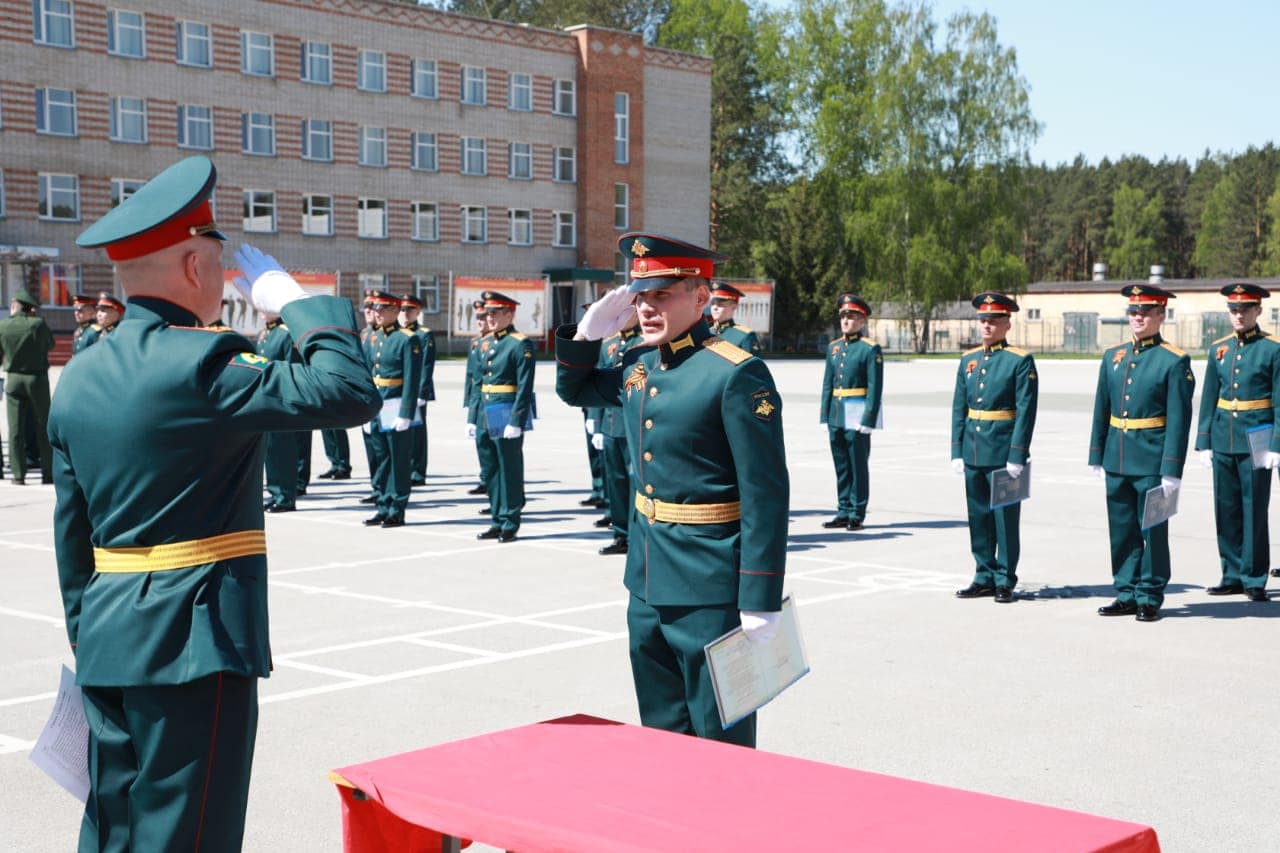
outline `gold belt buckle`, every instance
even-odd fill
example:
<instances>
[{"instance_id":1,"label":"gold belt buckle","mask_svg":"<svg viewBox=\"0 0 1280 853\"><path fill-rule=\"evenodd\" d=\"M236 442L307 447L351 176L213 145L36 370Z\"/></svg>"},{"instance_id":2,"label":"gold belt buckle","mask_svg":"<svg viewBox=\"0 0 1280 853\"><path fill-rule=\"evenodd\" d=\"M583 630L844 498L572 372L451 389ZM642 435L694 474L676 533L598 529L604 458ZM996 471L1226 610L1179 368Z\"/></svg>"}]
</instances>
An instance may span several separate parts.
<instances>
[{"instance_id":1,"label":"gold belt buckle","mask_svg":"<svg viewBox=\"0 0 1280 853\"><path fill-rule=\"evenodd\" d=\"M652 525L655 521L656 515L656 505L653 499L646 497L641 497L640 511Z\"/></svg>"},{"instance_id":2,"label":"gold belt buckle","mask_svg":"<svg viewBox=\"0 0 1280 853\"><path fill-rule=\"evenodd\" d=\"M1128 427L1127 423L1128 419L1127 417L1119 419L1121 420L1120 427L1122 431L1127 432Z\"/></svg>"},{"instance_id":3,"label":"gold belt buckle","mask_svg":"<svg viewBox=\"0 0 1280 853\"><path fill-rule=\"evenodd\" d=\"M1236 412L1238 409L1238 399L1232 399L1230 408L1232 412Z\"/></svg>"}]
</instances>

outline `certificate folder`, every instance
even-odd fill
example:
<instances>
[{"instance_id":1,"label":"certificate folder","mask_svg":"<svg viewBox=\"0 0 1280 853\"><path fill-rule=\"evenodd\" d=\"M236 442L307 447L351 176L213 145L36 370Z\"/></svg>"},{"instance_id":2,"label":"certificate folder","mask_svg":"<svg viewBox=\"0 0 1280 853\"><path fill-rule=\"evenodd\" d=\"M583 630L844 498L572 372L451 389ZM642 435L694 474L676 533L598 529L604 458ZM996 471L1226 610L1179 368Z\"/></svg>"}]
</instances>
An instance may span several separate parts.
<instances>
[{"instance_id":1,"label":"certificate folder","mask_svg":"<svg viewBox=\"0 0 1280 853\"><path fill-rule=\"evenodd\" d=\"M1023 501L1030 497L1031 464L1028 460L1019 477L1014 478L1003 468L993 470L988 476L990 487L990 495L989 508L995 509Z\"/></svg>"},{"instance_id":2,"label":"certificate folder","mask_svg":"<svg viewBox=\"0 0 1280 853\"><path fill-rule=\"evenodd\" d=\"M1166 521L1177 513L1180 490L1180 486L1173 489L1171 493L1166 497L1162 486L1157 486L1147 491L1143 504L1143 509L1141 525L1143 531Z\"/></svg>"},{"instance_id":3,"label":"certificate folder","mask_svg":"<svg viewBox=\"0 0 1280 853\"><path fill-rule=\"evenodd\" d=\"M767 641L750 641L741 627L735 628L704 646L722 727L726 729L766 704L809 671L792 597L788 596L782 601L780 618L775 636Z\"/></svg>"},{"instance_id":4,"label":"certificate folder","mask_svg":"<svg viewBox=\"0 0 1280 853\"><path fill-rule=\"evenodd\" d=\"M1246 436L1250 450L1253 469L1262 469L1266 467L1266 456L1270 448L1271 441L1274 431L1274 424L1268 423L1246 430Z\"/></svg>"}]
</instances>

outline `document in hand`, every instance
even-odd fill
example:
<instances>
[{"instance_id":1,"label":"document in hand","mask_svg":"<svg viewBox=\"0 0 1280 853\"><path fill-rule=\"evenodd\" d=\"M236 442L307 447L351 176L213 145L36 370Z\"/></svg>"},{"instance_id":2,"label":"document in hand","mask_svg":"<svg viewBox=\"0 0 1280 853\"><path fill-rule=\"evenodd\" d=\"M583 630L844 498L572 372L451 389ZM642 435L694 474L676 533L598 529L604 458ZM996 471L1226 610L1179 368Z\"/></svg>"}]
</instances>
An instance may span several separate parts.
<instances>
[{"instance_id":1,"label":"document in hand","mask_svg":"<svg viewBox=\"0 0 1280 853\"><path fill-rule=\"evenodd\" d=\"M844 403L844 421L846 429L852 429L862 423L862 419L865 412L866 404L865 398L845 398ZM883 405L877 412L876 422L873 428L882 430L884 426Z\"/></svg>"},{"instance_id":2,"label":"document in hand","mask_svg":"<svg viewBox=\"0 0 1280 853\"><path fill-rule=\"evenodd\" d=\"M90 788L88 760L88 725L84 710L81 690L75 683L75 674L63 665L59 687L50 716L30 755L30 760L59 785L83 802L87 800Z\"/></svg>"},{"instance_id":3,"label":"document in hand","mask_svg":"<svg viewBox=\"0 0 1280 853\"><path fill-rule=\"evenodd\" d=\"M1266 467L1266 458L1274 431L1274 424L1267 423L1246 430L1246 437L1249 445L1253 469L1261 469Z\"/></svg>"},{"instance_id":4,"label":"document in hand","mask_svg":"<svg viewBox=\"0 0 1280 853\"><path fill-rule=\"evenodd\" d=\"M376 422L380 432L394 431L394 423L398 419L402 401L401 397L384 400ZM423 424L421 408L415 407L414 417L411 422L412 427Z\"/></svg>"},{"instance_id":5,"label":"document in hand","mask_svg":"<svg viewBox=\"0 0 1280 853\"><path fill-rule=\"evenodd\" d=\"M782 601L780 618L775 636L767 641L751 641L740 626L704 646L722 726L726 729L766 704L809 671L792 597L788 596Z\"/></svg>"},{"instance_id":6,"label":"document in hand","mask_svg":"<svg viewBox=\"0 0 1280 853\"><path fill-rule=\"evenodd\" d=\"M1141 529L1145 530L1155 526L1167 520L1177 513L1180 490L1180 486L1174 489L1168 497L1165 496L1162 486L1156 486L1148 491L1145 496L1141 524Z\"/></svg>"},{"instance_id":7,"label":"document in hand","mask_svg":"<svg viewBox=\"0 0 1280 853\"><path fill-rule=\"evenodd\" d=\"M994 470L989 474L990 494L989 508L994 509L1002 507L1028 499L1030 495L1031 465L1029 460L1018 478L1014 478L1003 468Z\"/></svg>"}]
</instances>

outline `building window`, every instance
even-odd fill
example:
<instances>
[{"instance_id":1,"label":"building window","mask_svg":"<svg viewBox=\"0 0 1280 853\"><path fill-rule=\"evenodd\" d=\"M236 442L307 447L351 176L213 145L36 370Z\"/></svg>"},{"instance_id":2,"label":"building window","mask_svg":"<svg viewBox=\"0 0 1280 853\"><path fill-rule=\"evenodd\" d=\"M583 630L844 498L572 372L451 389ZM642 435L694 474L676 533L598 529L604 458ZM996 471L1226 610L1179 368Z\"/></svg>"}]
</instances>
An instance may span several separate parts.
<instances>
[{"instance_id":1,"label":"building window","mask_svg":"<svg viewBox=\"0 0 1280 853\"><path fill-rule=\"evenodd\" d=\"M475 175L485 175L487 171L486 140L482 138L470 137L461 137L462 159L461 170L463 174Z\"/></svg>"},{"instance_id":2,"label":"building window","mask_svg":"<svg viewBox=\"0 0 1280 853\"><path fill-rule=\"evenodd\" d=\"M532 75L521 73L514 73L509 75L508 100L508 108L517 111L532 111Z\"/></svg>"},{"instance_id":3,"label":"building window","mask_svg":"<svg viewBox=\"0 0 1280 853\"><path fill-rule=\"evenodd\" d=\"M524 209L512 209L508 211L509 227L509 243L513 245L532 245L533 241L532 230L532 215L530 210Z\"/></svg>"},{"instance_id":4,"label":"building window","mask_svg":"<svg viewBox=\"0 0 1280 853\"><path fill-rule=\"evenodd\" d=\"M576 178L575 151L573 147L555 147L554 152L554 180L560 182L574 182Z\"/></svg>"},{"instance_id":5,"label":"building window","mask_svg":"<svg viewBox=\"0 0 1280 853\"><path fill-rule=\"evenodd\" d=\"M243 201L243 212L242 231L247 232L274 233L276 229L276 208L274 191L244 190L242 195Z\"/></svg>"},{"instance_id":6,"label":"building window","mask_svg":"<svg viewBox=\"0 0 1280 853\"><path fill-rule=\"evenodd\" d=\"M480 105L486 104L487 97L486 88L486 72L484 68L464 65L461 70L461 103Z\"/></svg>"},{"instance_id":7,"label":"building window","mask_svg":"<svg viewBox=\"0 0 1280 853\"><path fill-rule=\"evenodd\" d=\"M1175 316L1176 308L1168 307L1165 312L1165 321L1175 321L1176 317Z\"/></svg>"},{"instance_id":8,"label":"building window","mask_svg":"<svg viewBox=\"0 0 1280 853\"><path fill-rule=\"evenodd\" d=\"M212 67L212 60L210 28L207 24L182 20L176 24L176 59L179 64L200 67Z\"/></svg>"},{"instance_id":9,"label":"building window","mask_svg":"<svg viewBox=\"0 0 1280 853\"><path fill-rule=\"evenodd\" d=\"M464 206L461 208L463 221L462 242L477 243L487 243L487 208L483 206Z\"/></svg>"},{"instance_id":10,"label":"building window","mask_svg":"<svg viewBox=\"0 0 1280 853\"><path fill-rule=\"evenodd\" d=\"M180 147L208 150L213 148L213 131L212 112L210 106L194 105L181 105L177 107L178 115L178 143Z\"/></svg>"},{"instance_id":11,"label":"building window","mask_svg":"<svg viewBox=\"0 0 1280 853\"><path fill-rule=\"evenodd\" d=\"M75 264L40 264L40 297L42 305L53 307L71 306L73 295L80 292L82 288L82 275L80 266Z\"/></svg>"},{"instance_id":12,"label":"building window","mask_svg":"<svg viewBox=\"0 0 1280 853\"><path fill-rule=\"evenodd\" d=\"M306 119L302 123L302 155L303 159L327 162L331 162L333 158L332 147L332 123L327 120Z\"/></svg>"},{"instance_id":13,"label":"building window","mask_svg":"<svg viewBox=\"0 0 1280 853\"><path fill-rule=\"evenodd\" d=\"M113 141L133 143L147 143L147 133L146 100L141 98L121 97L112 97L111 102L110 127L110 137Z\"/></svg>"},{"instance_id":14,"label":"building window","mask_svg":"<svg viewBox=\"0 0 1280 853\"><path fill-rule=\"evenodd\" d=\"M1042 318L1040 308L1027 308L1026 320L1030 321L1040 321Z\"/></svg>"},{"instance_id":15,"label":"building window","mask_svg":"<svg viewBox=\"0 0 1280 853\"><path fill-rule=\"evenodd\" d=\"M330 43L307 41L302 44L301 78L303 82L324 85L332 85L332 52Z\"/></svg>"},{"instance_id":16,"label":"building window","mask_svg":"<svg viewBox=\"0 0 1280 853\"><path fill-rule=\"evenodd\" d=\"M383 167L387 166L386 129L381 127L366 127L360 127L359 138L359 164L364 166Z\"/></svg>"},{"instance_id":17,"label":"building window","mask_svg":"<svg viewBox=\"0 0 1280 853\"><path fill-rule=\"evenodd\" d=\"M614 229L624 230L629 227L629 185L625 183L617 183L615 187L614 216Z\"/></svg>"},{"instance_id":18,"label":"building window","mask_svg":"<svg viewBox=\"0 0 1280 853\"><path fill-rule=\"evenodd\" d=\"M412 64L411 94L416 97L438 99L438 67L435 60L415 59Z\"/></svg>"},{"instance_id":19,"label":"building window","mask_svg":"<svg viewBox=\"0 0 1280 853\"><path fill-rule=\"evenodd\" d=\"M615 148L614 153L615 163L624 164L629 163L629 95L625 93L615 93L615 102L614 125L615 129L614 144Z\"/></svg>"},{"instance_id":20,"label":"building window","mask_svg":"<svg viewBox=\"0 0 1280 853\"><path fill-rule=\"evenodd\" d=\"M574 80L554 80L553 89L553 113L559 115L572 116L576 115L576 85Z\"/></svg>"},{"instance_id":21,"label":"building window","mask_svg":"<svg viewBox=\"0 0 1280 853\"><path fill-rule=\"evenodd\" d=\"M303 200L302 234L310 236L332 236L334 231L333 220L333 204L332 197L328 195L312 194L305 194Z\"/></svg>"},{"instance_id":22,"label":"building window","mask_svg":"<svg viewBox=\"0 0 1280 853\"><path fill-rule=\"evenodd\" d=\"M384 239L388 236L386 201L381 199L361 198L358 201L358 214L357 231L359 238Z\"/></svg>"},{"instance_id":23,"label":"building window","mask_svg":"<svg viewBox=\"0 0 1280 853\"><path fill-rule=\"evenodd\" d=\"M614 282L615 286L625 286L628 282L629 264L627 259L621 252L616 252L614 256Z\"/></svg>"},{"instance_id":24,"label":"building window","mask_svg":"<svg viewBox=\"0 0 1280 853\"><path fill-rule=\"evenodd\" d=\"M41 44L69 48L74 47L74 27L72 3L68 0L33 0L33 19L34 41Z\"/></svg>"},{"instance_id":25,"label":"building window","mask_svg":"<svg viewBox=\"0 0 1280 853\"><path fill-rule=\"evenodd\" d=\"M373 92L386 92L386 61L385 52L363 49L358 54L358 70L357 87L362 90Z\"/></svg>"},{"instance_id":26,"label":"building window","mask_svg":"<svg viewBox=\"0 0 1280 853\"><path fill-rule=\"evenodd\" d=\"M429 132L414 132L412 140L413 147L411 163L413 169L427 171L436 171L438 167L438 151L436 134Z\"/></svg>"},{"instance_id":27,"label":"building window","mask_svg":"<svg viewBox=\"0 0 1280 853\"><path fill-rule=\"evenodd\" d=\"M40 173L38 177L38 215L40 219L63 221L79 221L78 175Z\"/></svg>"},{"instance_id":28,"label":"building window","mask_svg":"<svg viewBox=\"0 0 1280 853\"><path fill-rule=\"evenodd\" d=\"M242 153L265 156L275 156L274 116L270 114L260 113L243 113L242 118Z\"/></svg>"},{"instance_id":29,"label":"building window","mask_svg":"<svg viewBox=\"0 0 1280 853\"><path fill-rule=\"evenodd\" d=\"M76 96L73 91L49 88L35 90L36 120L36 132L54 135L75 136L77 132Z\"/></svg>"},{"instance_id":30,"label":"building window","mask_svg":"<svg viewBox=\"0 0 1280 853\"><path fill-rule=\"evenodd\" d=\"M138 58L145 58L145 33L144 18L141 13L129 11L110 9L107 13L107 28L108 52L121 57Z\"/></svg>"},{"instance_id":31,"label":"building window","mask_svg":"<svg viewBox=\"0 0 1280 853\"><path fill-rule=\"evenodd\" d=\"M125 179L118 179L112 179L111 186L111 207L114 208L124 201L136 192L146 182L141 180Z\"/></svg>"},{"instance_id":32,"label":"building window","mask_svg":"<svg viewBox=\"0 0 1280 853\"><path fill-rule=\"evenodd\" d=\"M438 211L436 203L418 202L412 203L413 233L413 240L434 241L439 241L439 226Z\"/></svg>"},{"instance_id":33,"label":"building window","mask_svg":"<svg viewBox=\"0 0 1280 853\"><path fill-rule=\"evenodd\" d=\"M508 177L514 179L528 180L532 179L532 144L528 143L513 142L509 144L508 161L509 166Z\"/></svg>"},{"instance_id":34,"label":"building window","mask_svg":"<svg viewBox=\"0 0 1280 853\"><path fill-rule=\"evenodd\" d=\"M572 247L576 245L575 229L574 225L575 217L574 212L562 211L556 211L554 215L555 225L554 231L553 246L560 247Z\"/></svg>"},{"instance_id":35,"label":"building window","mask_svg":"<svg viewBox=\"0 0 1280 853\"><path fill-rule=\"evenodd\" d=\"M440 310L439 294L440 288L440 279L438 275L414 275L414 292L423 305L423 313L437 314Z\"/></svg>"},{"instance_id":36,"label":"building window","mask_svg":"<svg viewBox=\"0 0 1280 853\"><path fill-rule=\"evenodd\" d=\"M274 77L274 51L273 36L269 34L241 31L241 72L248 75Z\"/></svg>"},{"instance_id":37,"label":"building window","mask_svg":"<svg viewBox=\"0 0 1280 853\"><path fill-rule=\"evenodd\" d=\"M361 273L358 277L362 294L373 290L386 290L387 277L385 273Z\"/></svg>"}]
</instances>

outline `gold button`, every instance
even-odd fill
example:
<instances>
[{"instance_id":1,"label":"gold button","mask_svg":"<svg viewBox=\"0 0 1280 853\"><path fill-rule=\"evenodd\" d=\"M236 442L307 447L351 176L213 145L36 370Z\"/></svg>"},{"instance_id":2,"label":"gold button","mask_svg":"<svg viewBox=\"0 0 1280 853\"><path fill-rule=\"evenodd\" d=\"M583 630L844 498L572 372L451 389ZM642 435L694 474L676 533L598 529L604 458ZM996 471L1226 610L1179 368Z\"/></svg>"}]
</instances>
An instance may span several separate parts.
<instances>
[{"instance_id":1,"label":"gold button","mask_svg":"<svg viewBox=\"0 0 1280 853\"><path fill-rule=\"evenodd\" d=\"M651 397L656 397L658 393L658 389L655 387L651 387L649 393Z\"/></svg>"},{"instance_id":2,"label":"gold button","mask_svg":"<svg viewBox=\"0 0 1280 853\"><path fill-rule=\"evenodd\" d=\"M646 429L651 429L653 425L652 419L646 419L644 425Z\"/></svg>"},{"instance_id":3,"label":"gold button","mask_svg":"<svg viewBox=\"0 0 1280 853\"><path fill-rule=\"evenodd\" d=\"M1124 398L1126 401L1130 399L1130 395L1126 394L1124 397Z\"/></svg>"},{"instance_id":4,"label":"gold button","mask_svg":"<svg viewBox=\"0 0 1280 853\"><path fill-rule=\"evenodd\" d=\"M651 452L646 451L643 455L644 461L652 461L653 456Z\"/></svg>"},{"instance_id":5,"label":"gold button","mask_svg":"<svg viewBox=\"0 0 1280 853\"><path fill-rule=\"evenodd\" d=\"M646 484L645 489L646 494L653 494L654 490L653 486L649 484Z\"/></svg>"},{"instance_id":6,"label":"gold button","mask_svg":"<svg viewBox=\"0 0 1280 853\"><path fill-rule=\"evenodd\" d=\"M1132 384L1133 380L1134 379L1131 378L1127 379L1127 384Z\"/></svg>"},{"instance_id":7,"label":"gold button","mask_svg":"<svg viewBox=\"0 0 1280 853\"><path fill-rule=\"evenodd\" d=\"M981 426L979 425L977 426L975 426L975 432L980 432L981 430Z\"/></svg>"}]
</instances>

